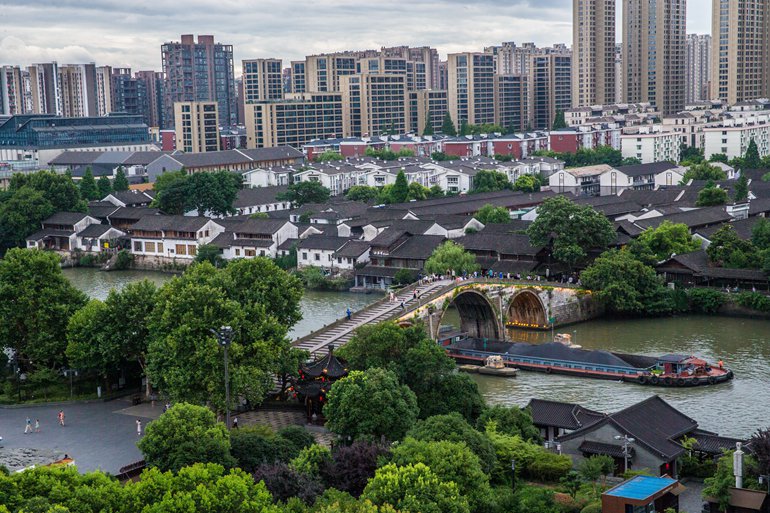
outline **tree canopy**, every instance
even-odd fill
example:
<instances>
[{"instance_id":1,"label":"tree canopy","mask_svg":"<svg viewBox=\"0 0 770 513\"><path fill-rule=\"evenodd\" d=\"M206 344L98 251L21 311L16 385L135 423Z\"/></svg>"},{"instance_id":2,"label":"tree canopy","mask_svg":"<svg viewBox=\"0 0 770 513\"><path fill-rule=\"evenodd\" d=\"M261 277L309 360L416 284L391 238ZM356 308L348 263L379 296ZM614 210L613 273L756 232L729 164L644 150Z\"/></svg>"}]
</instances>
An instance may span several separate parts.
<instances>
[{"instance_id":1,"label":"tree canopy","mask_svg":"<svg viewBox=\"0 0 770 513\"><path fill-rule=\"evenodd\" d=\"M407 386L400 383L395 373L391 371L377 368L372 368L366 371L352 371L348 376L335 382L328 393L328 402L324 408L324 414L327 418L327 427L336 434L354 439L379 439L400 440L413 425L417 418L418 412L417 400L413 392Z\"/></svg>"},{"instance_id":2,"label":"tree canopy","mask_svg":"<svg viewBox=\"0 0 770 513\"><path fill-rule=\"evenodd\" d=\"M702 162L690 166L683 176L681 183L685 184L692 180L716 180L714 181L725 180L727 177L726 172L719 167L706 162Z\"/></svg>"},{"instance_id":3,"label":"tree canopy","mask_svg":"<svg viewBox=\"0 0 770 513\"><path fill-rule=\"evenodd\" d=\"M742 173L736 182L734 186L733 195L733 200L736 202L742 202L747 200L749 192L748 183L748 179L746 175Z\"/></svg>"},{"instance_id":4,"label":"tree canopy","mask_svg":"<svg viewBox=\"0 0 770 513\"><path fill-rule=\"evenodd\" d=\"M616 236L612 223L601 213L586 205L579 205L562 196L557 196L546 200L537 208L537 217L527 229L527 234L530 238L533 245L551 246L553 258L572 266L586 258L590 249L604 249L615 240Z\"/></svg>"},{"instance_id":5,"label":"tree canopy","mask_svg":"<svg viewBox=\"0 0 770 513\"><path fill-rule=\"evenodd\" d=\"M691 236L688 226L680 223L676 224L669 221L665 221L655 228L648 228L628 245L628 249L640 260L647 265L653 265L669 258L674 254L688 253L700 249L700 243Z\"/></svg>"},{"instance_id":6,"label":"tree canopy","mask_svg":"<svg viewBox=\"0 0 770 513\"><path fill-rule=\"evenodd\" d=\"M188 175L184 170L162 173L157 179L154 186L156 197L152 205L169 215L180 215L192 210L199 215L225 216L235 214L236 210L233 205L238 193L241 183L239 176L229 171L201 172Z\"/></svg>"},{"instance_id":7,"label":"tree canopy","mask_svg":"<svg viewBox=\"0 0 770 513\"><path fill-rule=\"evenodd\" d=\"M476 262L475 257L472 253L467 252L462 245L461 245L450 240L443 243L435 249L426 262L424 268L427 273L442 274L453 271L458 275L465 273L471 274L480 268Z\"/></svg>"},{"instance_id":8,"label":"tree canopy","mask_svg":"<svg viewBox=\"0 0 770 513\"><path fill-rule=\"evenodd\" d=\"M314 162L322 162L339 161L344 160L344 157L338 152L331 150L327 150L322 153L314 157Z\"/></svg>"},{"instance_id":9,"label":"tree canopy","mask_svg":"<svg viewBox=\"0 0 770 513\"><path fill-rule=\"evenodd\" d=\"M441 134L449 136L457 136L457 131L455 125L449 112L447 112L444 116L441 128Z\"/></svg>"},{"instance_id":10,"label":"tree canopy","mask_svg":"<svg viewBox=\"0 0 770 513\"><path fill-rule=\"evenodd\" d=\"M456 483L441 481L429 467L421 463L413 465L399 466L392 464L385 465L376 471L374 478L370 480L361 497L378 505L389 504L402 513L470 513L468 501L460 493Z\"/></svg>"},{"instance_id":11,"label":"tree canopy","mask_svg":"<svg viewBox=\"0 0 770 513\"><path fill-rule=\"evenodd\" d=\"M381 191L376 187L361 185L351 186L345 194L345 199L352 201L357 201L368 202L377 199Z\"/></svg>"},{"instance_id":12,"label":"tree canopy","mask_svg":"<svg viewBox=\"0 0 770 513\"><path fill-rule=\"evenodd\" d=\"M111 182L109 178L105 174L97 180L97 184L98 198L102 199L109 195L113 191Z\"/></svg>"},{"instance_id":13,"label":"tree canopy","mask_svg":"<svg viewBox=\"0 0 770 513\"><path fill-rule=\"evenodd\" d=\"M291 201L294 206L298 207L308 203L324 203L328 201L330 196L330 190L317 181L310 180L295 183L288 186L287 191L276 196L277 200L286 200Z\"/></svg>"},{"instance_id":14,"label":"tree canopy","mask_svg":"<svg viewBox=\"0 0 770 513\"><path fill-rule=\"evenodd\" d=\"M540 190L541 184L540 176L528 174L524 174L516 179L513 185L513 189L517 191L528 192L535 192Z\"/></svg>"},{"instance_id":15,"label":"tree canopy","mask_svg":"<svg viewBox=\"0 0 770 513\"><path fill-rule=\"evenodd\" d=\"M595 149L580 148L577 152L573 153L568 152L562 153L544 150L538 150L533 154L537 156L546 156L558 159L564 161L566 167L577 167L602 164L606 164L615 167L617 167L625 164L621 151L613 149L611 146L601 146Z\"/></svg>"},{"instance_id":16,"label":"tree canopy","mask_svg":"<svg viewBox=\"0 0 770 513\"><path fill-rule=\"evenodd\" d=\"M512 188L512 185L505 174L494 170L480 170L473 178L473 187L471 191L472 193L493 192Z\"/></svg>"},{"instance_id":17,"label":"tree canopy","mask_svg":"<svg viewBox=\"0 0 770 513\"><path fill-rule=\"evenodd\" d=\"M717 187L710 179L706 184L704 188L699 191L696 201L696 205L701 207L723 205L727 202L728 198L727 191L723 188Z\"/></svg>"},{"instance_id":18,"label":"tree canopy","mask_svg":"<svg viewBox=\"0 0 770 513\"><path fill-rule=\"evenodd\" d=\"M567 128L567 124L565 120L564 110L557 110L552 126L552 130L556 130L560 129Z\"/></svg>"},{"instance_id":19,"label":"tree canopy","mask_svg":"<svg viewBox=\"0 0 770 513\"><path fill-rule=\"evenodd\" d=\"M752 241L741 239L730 224L726 223L717 231L711 237L711 242L706 251L710 261L718 265L728 268L755 268L759 267L760 261L757 254L757 248ZM765 231L765 227L763 226L757 229L757 240L760 241L764 238L761 234Z\"/></svg>"},{"instance_id":20,"label":"tree canopy","mask_svg":"<svg viewBox=\"0 0 770 513\"><path fill-rule=\"evenodd\" d=\"M125 191L129 189L129 183L124 170L122 166L118 166L115 177L113 181L113 189L116 191Z\"/></svg>"},{"instance_id":21,"label":"tree canopy","mask_svg":"<svg viewBox=\"0 0 770 513\"><path fill-rule=\"evenodd\" d=\"M473 217L483 224L502 224L509 223L511 220L509 211L503 207L496 207L490 204L484 204Z\"/></svg>"},{"instance_id":22,"label":"tree canopy","mask_svg":"<svg viewBox=\"0 0 770 513\"><path fill-rule=\"evenodd\" d=\"M91 167L87 166L85 172L79 183L79 188L81 197L86 200L92 200L101 199L99 196L99 192Z\"/></svg>"},{"instance_id":23,"label":"tree canopy","mask_svg":"<svg viewBox=\"0 0 770 513\"><path fill-rule=\"evenodd\" d=\"M66 329L70 317L86 303L86 296L72 285L62 273L59 255L43 251L14 248L8 251L0 263L0 319L0 347L14 349L22 371L46 368L57 368L63 364L66 345Z\"/></svg>"}]
</instances>

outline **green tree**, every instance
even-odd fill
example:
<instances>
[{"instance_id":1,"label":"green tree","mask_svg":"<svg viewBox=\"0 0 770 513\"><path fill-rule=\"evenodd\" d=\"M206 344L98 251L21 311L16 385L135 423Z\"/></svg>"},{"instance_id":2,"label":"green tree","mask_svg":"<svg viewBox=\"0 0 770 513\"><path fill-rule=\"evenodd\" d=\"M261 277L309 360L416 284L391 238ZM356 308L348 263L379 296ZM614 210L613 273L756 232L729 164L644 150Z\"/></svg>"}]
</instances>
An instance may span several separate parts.
<instances>
[{"instance_id":1,"label":"green tree","mask_svg":"<svg viewBox=\"0 0 770 513\"><path fill-rule=\"evenodd\" d=\"M281 367L281 360L289 346L286 333L301 317L298 306L302 290L299 280L283 271L267 258L236 260L219 271L207 262L192 265L184 274L169 281L159 291L156 306L151 317L148 362L149 374L156 385L175 400L183 400L195 403L209 403L223 410L225 404L222 383L222 352L211 330L223 325L231 326L233 334L229 349L232 398L242 397L258 405L272 385L272 376Z\"/></svg>"},{"instance_id":2,"label":"green tree","mask_svg":"<svg viewBox=\"0 0 770 513\"><path fill-rule=\"evenodd\" d=\"M397 175L392 189L390 192L391 203L401 203L407 201L409 194L409 185L405 174L403 170L400 170Z\"/></svg>"},{"instance_id":3,"label":"green tree","mask_svg":"<svg viewBox=\"0 0 770 513\"><path fill-rule=\"evenodd\" d=\"M446 241L436 248L426 262L424 267L427 273L444 274L453 271L458 275L465 273L471 274L480 269L473 254L466 251L463 246L452 241Z\"/></svg>"},{"instance_id":4,"label":"green tree","mask_svg":"<svg viewBox=\"0 0 770 513\"><path fill-rule=\"evenodd\" d=\"M0 245L6 247L21 246L25 245L25 238L41 229L41 222L52 215L57 210L43 193L28 186L24 186L11 193L10 198L0 204Z\"/></svg>"},{"instance_id":5,"label":"green tree","mask_svg":"<svg viewBox=\"0 0 770 513\"><path fill-rule=\"evenodd\" d=\"M228 467L233 466L235 462L230 453L230 439L228 431L224 424L216 422L215 414L207 408L185 403L177 403L158 418L147 425L145 435L137 444L143 454L148 466L157 468L161 470L178 472L182 467L196 463L215 463Z\"/></svg>"},{"instance_id":6,"label":"green tree","mask_svg":"<svg viewBox=\"0 0 770 513\"><path fill-rule=\"evenodd\" d=\"M586 287L593 290L596 297L605 303L608 309L613 312L625 314L653 314L669 312L671 308L665 288L653 268L634 258L630 252L626 251L611 250L603 253L581 275L581 279Z\"/></svg>"},{"instance_id":7,"label":"green tree","mask_svg":"<svg viewBox=\"0 0 770 513\"><path fill-rule=\"evenodd\" d=\"M471 192L474 193L491 192L509 189L511 189L512 185L505 174L494 170L480 170L473 178L473 186Z\"/></svg>"},{"instance_id":8,"label":"green tree","mask_svg":"<svg viewBox=\"0 0 770 513\"><path fill-rule=\"evenodd\" d=\"M328 394L328 401L324 408L324 414L327 418L327 427L333 432L341 436L355 439L364 438L384 438L398 441L415 423L419 411L415 395L407 386L399 383L395 372L374 368L367 371L353 371L346 377L334 383Z\"/></svg>"},{"instance_id":9,"label":"green tree","mask_svg":"<svg viewBox=\"0 0 770 513\"><path fill-rule=\"evenodd\" d=\"M489 474L497 463L495 448L489 438L482 433L476 430L458 413L436 415L420 421L407 433L407 437L425 441L445 441L465 443L479 459L483 471ZM510 469L510 458L506 464Z\"/></svg>"},{"instance_id":10,"label":"green tree","mask_svg":"<svg viewBox=\"0 0 770 513\"><path fill-rule=\"evenodd\" d=\"M436 161L442 161L455 160L460 158L459 156L453 155L449 155L443 152L434 152L431 154L431 158Z\"/></svg>"},{"instance_id":11,"label":"green tree","mask_svg":"<svg viewBox=\"0 0 770 513\"><path fill-rule=\"evenodd\" d=\"M758 429L752 436L748 444L751 449L752 456L756 459L759 473L766 475L770 474L770 429L766 428L764 429Z\"/></svg>"},{"instance_id":12,"label":"green tree","mask_svg":"<svg viewBox=\"0 0 770 513\"><path fill-rule=\"evenodd\" d=\"M716 180L714 181L725 180L727 177L725 171L718 167L705 162L695 164L690 166L683 176L681 183L686 184L691 180Z\"/></svg>"},{"instance_id":13,"label":"green tree","mask_svg":"<svg viewBox=\"0 0 770 513\"><path fill-rule=\"evenodd\" d=\"M622 161L622 166L638 165L643 164L641 160L635 157L624 157Z\"/></svg>"},{"instance_id":14,"label":"green tree","mask_svg":"<svg viewBox=\"0 0 770 513\"><path fill-rule=\"evenodd\" d=\"M198 246L196 256L194 261L198 263L205 262L209 262L217 268L223 266L225 262L221 255L221 251L220 248L212 244L205 244Z\"/></svg>"},{"instance_id":15,"label":"green tree","mask_svg":"<svg viewBox=\"0 0 770 513\"><path fill-rule=\"evenodd\" d=\"M628 245L628 249L640 260L647 265L652 265L669 258L674 254L688 253L700 249L700 244L690 233L687 225L679 223L675 224L669 221L665 221L655 228L648 228Z\"/></svg>"},{"instance_id":16,"label":"green tree","mask_svg":"<svg viewBox=\"0 0 770 513\"><path fill-rule=\"evenodd\" d=\"M435 441L419 441L412 438L407 438L393 449L392 456L390 462L400 467L421 463L425 465L443 482L453 482L457 485L459 493L468 499L472 511L484 511L490 492L488 476L482 471L480 462L477 456L463 442Z\"/></svg>"},{"instance_id":17,"label":"green tree","mask_svg":"<svg viewBox=\"0 0 770 513\"><path fill-rule=\"evenodd\" d=\"M680 147L680 165L685 166L690 166L694 164L698 164L704 161L704 154L702 149L692 146L681 144Z\"/></svg>"},{"instance_id":18,"label":"green tree","mask_svg":"<svg viewBox=\"0 0 770 513\"><path fill-rule=\"evenodd\" d=\"M606 477L613 473L615 468L615 463L612 457L605 455L594 455L581 461L578 467L578 472L585 481L594 484L594 493L598 497L600 494L595 484L602 477L602 484L606 484Z\"/></svg>"},{"instance_id":19,"label":"green tree","mask_svg":"<svg viewBox=\"0 0 770 513\"><path fill-rule=\"evenodd\" d=\"M224 216L233 214L237 212L233 205L241 183L238 175L228 171L217 171L215 172L201 172L190 175L187 181L187 198L185 210L196 210L198 215Z\"/></svg>"},{"instance_id":20,"label":"green tree","mask_svg":"<svg viewBox=\"0 0 770 513\"><path fill-rule=\"evenodd\" d=\"M113 189L118 192L125 191L129 189L129 184L124 170L122 166L118 166L115 177L113 181Z\"/></svg>"},{"instance_id":21,"label":"green tree","mask_svg":"<svg viewBox=\"0 0 770 513\"><path fill-rule=\"evenodd\" d=\"M705 479L702 494L703 498L713 498L717 499L719 506L719 510L724 512L728 510L730 495L730 488L734 487L735 483L735 478L733 472L733 457L734 451L730 451L725 453L717 462L717 469L714 476ZM744 488L753 489L755 490L760 489L756 478L757 470L757 461L750 455L746 454L744 457Z\"/></svg>"},{"instance_id":22,"label":"green tree","mask_svg":"<svg viewBox=\"0 0 770 513\"><path fill-rule=\"evenodd\" d=\"M97 184L98 199L103 199L107 196L112 192L112 185L109 178L105 174L97 180L96 186Z\"/></svg>"},{"instance_id":23,"label":"green tree","mask_svg":"<svg viewBox=\"0 0 770 513\"><path fill-rule=\"evenodd\" d=\"M464 136L471 135L472 133L472 129L467 120L464 119L460 121L460 127L458 133L459 136Z\"/></svg>"},{"instance_id":24,"label":"green tree","mask_svg":"<svg viewBox=\"0 0 770 513\"><path fill-rule=\"evenodd\" d=\"M748 187L748 178L742 173L736 182L733 192L733 200L737 203L745 201L748 199L749 188Z\"/></svg>"},{"instance_id":25,"label":"green tree","mask_svg":"<svg viewBox=\"0 0 770 513\"><path fill-rule=\"evenodd\" d=\"M316 162L322 162L339 161L344 160L344 157L338 152L331 150L327 150L317 156L313 160Z\"/></svg>"},{"instance_id":26,"label":"green tree","mask_svg":"<svg viewBox=\"0 0 770 513\"><path fill-rule=\"evenodd\" d=\"M510 223L511 220L509 211L503 207L496 207L490 204L484 204L473 217L483 224L501 224Z\"/></svg>"},{"instance_id":27,"label":"green tree","mask_svg":"<svg viewBox=\"0 0 770 513\"><path fill-rule=\"evenodd\" d=\"M86 200L93 200L100 199L98 196L99 192L97 186L91 167L87 166L85 172L79 183L80 196Z\"/></svg>"},{"instance_id":28,"label":"green tree","mask_svg":"<svg viewBox=\"0 0 770 513\"><path fill-rule=\"evenodd\" d=\"M362 497L378 505L389 504L402 513L469 513L469 506L467 501L459 492L457 483L441 481L431 469L422 463L400 467L394 464L388 464L379 469L364 490Z\"/></svg>"},{"instance_id":29,"label":"green tree","mask_svg":"<svg viewBox=\"0 0 770 513\"><path fill-rule=\"evenodd\" d=\"M27 174L18 173L13 175L10 182L9 191L14 193L25 186L38 191L53 205L55 211L86 212L87 204L81 196L78 188L69 175L64 175L45 170Z\"/></svg>"},{"instance_id":30,"label":"green tree","mask_svg":"<svg viewBox=\"0 0 770 513\"><path fill-rule=\"evenodd\" d=\"M435 184L429 188L429 198L437 198L444 197L445 193L441 186L437 184Z\"/></svg>"},{"instance_id":31,"label":"green tree","mask_svg":"<svg viewBox=\"0 0 770 513\"><path fill-rule=\"evenodd\" d=\"M727 164L729 160L726 154L722 153L714 153L709 157L708 161L711 162L719 162Z\"/></svg>"},{"instance_id":32,"label":"green tree","mask_svg":"<svg viewBox=\"0 0 770 513\"><path fill-rule=\"evenodd\" d=\"M560 129L567 128L567 124L565 120L564 110L557 110L552 126L552 130L556 130Z\"/></svg>"},{"instance_id":33,"label":"green tree","mask_svg":"<svg viewBox=\"0 0 770 513\"><path fill-rule=\"evenodd\" d=\"M615 240L616 234L613 225L604 215L587 205L579 205L562 196L557 196L546 200L537 208L537 218L528 227L527 232L532 244L536 246L550 246L553 257L557 260L566 263L572 267L578 262L585 259L590 249L604 249Z\"/></svg>"},{"instance_id":34,"label":"green tree","mask_svg":"<svg viewBox=\"0 0 770 513\"><path fill-rule=\"evenodd\" d=\"M752 242L758 249L763 250L770 248L770 220L763 217L757 219L757 220L752 228Z\"/></svg>"},{"instance_id":35,"label":"green tree","mask_svg":"<svg viewBox=\"0 0 770 513\"><path fill-rule=\"evenodd\" d=\"M361 185L356 185L347 190L345 197L346 199L352 201L357 201L368 202L374 200L378 197L380 190L376 187Z\"/></svg>"},{"instance_id":36,"label":"green tree","mask_svg":"<svg viewBox=\"0 0 770 513\"><path fill-rule=\"evenodd\" d=\"M426 117L426 121L422 134L424 136L430 136L434 135L434 129L432 123L431 117L431 113L429 110Z\"/></svg>"},{"instance_id":37,"label":"green tree","mask_svg":"<svg viewBox=\"0 0 770 513\"><path fill-rule=\"evenodd\" d=\"M324 186L318 181L308 181L298 182L288 186L288 190L284 193L277 195L275 199L282 200L291 201L294 206L298 207L308 203L324 203L328 201L330 196L330 190Z\"/></svg>"},{"instance_id":38,"label":"green tree","mask_svg":"<svg viewBox=\"0 0 770 513\"><path fill-rule=\"evenodd\" d=\"M758 147L753 137L750 141L745 153L742 159L742 167L746 169L758 169L762 168L762 160L759 154Z\"/></svg>"},{"instance_id":39,"label":"green tree","mask_svg":"<svg viewBox=\"0 0 770 513\"><path fill-rule=\"evenodd\" d=\"M513 189L517 191L528 192L534 192L539 191L541 186L541 182L538 176L534 175L525 174L517 178L513 185Z\"/></svg>"},{"instance_id":40,"label":"green tree","mask_svg":"<svg viewBox=\"0 0 770 513\"><path fill-rule=\"evenodd\" d=\"M159 209L164 213L170 215L180 215L184 214L188 203L188 184L189 176L182 170L165 172L158 176L154 185L155 197L150 207Z\"/></svg>"},{"instance_id":41,"label":"green tree","mask_svg":"<svg viewBox=\"0 0 770 513\"><path fill-rule=\"evenodd\" d=\"M711 242L706 251L710 261L718 265L729 268L739 268L758 267L759 261L757 253L757 249L751 241L741 239L730 224L728 222L712 235Z\"/></svg>"},{"instance_id":42,"label":"green tree","mask_svg":"<svg viewBox=\"0 0 770 513\"><path fill-rule=\"evenodd\" d=\"M8 251L0 263L0 319L0 347L13 349L16 353L23 371L47 367L54 368L63 364L66 345L65 333L69 317L86 303L86 295L74 288L61 271L60 258L55 254L41 251L14 248Z\"/></svg>"},{"instance_id":43,"label":"green tree","mask_svg":"<svg viewBox=\"0 0 770 513\"><path fill-rule=\"evenodd\" d=\"M456 128L451 116L448 111L444 116L441 129L441 134L448 136L456 136L457 134Z\"/></svg>"},{"instance_id":44,"label":"green tree","mask_svg":"<svg viewBox=\"0 0 770 513\"><path fill-rule=\"evenodd\" d=\"M528 409L524 409L514 406L509 407L505 406L496 405L491 407L485 408L478 420L477 427L480 431L484 431L488 423L495 422L499 432L512 436L520 436L522 439L539 443L541 439L539 429L534 426L531 414Z\"/></svg>"},{"instance_id":45,"label":"green tree","mask_svg":"<svg viewBox=\"0 0 770 513\"><path fill-rule=\"evenodd\" d=\"M410 201L413 200L419 201L427 199L431 193L430 189L416 182L411 182L408 187L408 198Z\"/></svg>"},{"instance_id":46,"label":"green tree","mask_svg":"<svg viewBox=\"0 0 770 513\"><path fill-rule=\"evenodd\" d=\"M67 345L66 354L71 367L93 371L106 378L112 371L116 371L124 362L135 361L147 377L147 351L150 334L149 321L156 302L157 287L149 279L127 284L122 290L111 290L107 298L103 303L94 299L71 317L67 327ZM152 393L148 378L145 392L148 396Z\"/></svg>"},{"instance_id":47,"label":"green tree","mask_svg":"<svg viewBox=\"0 0 770 513\"><path fill-rule=\"evenodd\" d=\"M696 202L696 205L701 207L708 206L724 205L728 199L728 195L726 190L715 185L713 181L709 180L706 184L704 188L699 191Z\"/></svg>"},{"instance_id":48,"label":"green tree","mask_svg":"<svg viewBox=\"0 0 770 513\"><path fill-rule=\"evenodd\" d=\"M530 513L551 513L559 510L554 501L554 493L552 490L535 487L525 487L518 490L515 496L516 502L520 511Z\"/></svg>"}]
</instances>

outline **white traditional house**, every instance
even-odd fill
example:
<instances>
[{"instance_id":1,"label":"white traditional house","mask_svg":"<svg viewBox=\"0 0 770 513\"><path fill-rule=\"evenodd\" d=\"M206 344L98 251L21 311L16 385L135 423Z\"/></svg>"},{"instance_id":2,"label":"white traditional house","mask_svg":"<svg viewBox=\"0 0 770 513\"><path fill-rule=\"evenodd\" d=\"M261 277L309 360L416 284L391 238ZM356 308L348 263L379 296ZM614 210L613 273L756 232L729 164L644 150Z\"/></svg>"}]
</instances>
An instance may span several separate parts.
<instances>
[{"instance_id":1,"label":"white traditional house","mask_svg":"<svg viewBox=\"0 0 770 513\"><path fill-rule=\"evenodd\" d=\"M172 258L191 259L196 258L198 246L212 242L217 236L225 231L225 226L207 217L150 215L142 218L130 228L131 252L136 255Z\"/></svg>"},{"instance_id":2,"label":"white traditional house","mask_svg":"<svg viewBox=\"0 0 770 513\"><path fill-rule=\"evenodd\" d=\"M606 187L611 191L613 180L609 173L616 173L614 177L614 183L618 182L618 178L617 170L610 166L605 164L587 166L561 170L556 172L549 177L549 183L551 190L557 193L570 192L577 195L589 195L596 196L602 194L602 190ZM606 174L608 175L603 181L602 176Z\"/></svg>"},{"instance_id":3,"label":"white traditional house","mask_svg":"<svg viewBox=\"0 0 770 513\"><path fill-rule=\"evenodd\" d=\"M288 240L297 239L298 235L297 226L286 220L274 219L247 219L228 227L227 231L219 235L212 243L221 249L223 258L227 260L239 258L252 258L260 256L275 258L278 254L278 247Z\"/></svg>"},{"instance_id":4,"label":"white traditional house","mask_svg":"<svg viewBox=\"0 0 770 513\"><path fill-rule=\"evenodd\" d=\"M335 254L350 240L348 239L339 237L322 235L311 235L303 239L299 240L297 244L297 264L299 268L309 267L310 266L330 269L337 268Z\"/></svg>"},{"instance_id":5,"label":"white traditional house","mask_svg":"<svg viewBox=\"0 0 770 513\"><path fill-rule=\"evenodd\" d=\"M105 224L91 224L83 230L77 233L77 248L85 252L100 252L115 247L115 240L127 236L126 232Z\"/></svg>"},{"instance_id":6,"label":"white traditional house","mask_svg":"<svg viewBox=\"0 0 770 513\"><path fill-rule=\"evenodd\" d=\"M369 262L369 257L370 247L367 242L358 240L348 240L342 247L333 254L334 265L341 270L352 270L358 265L362 265Z\"/></svg>"},{"instance_id":7,"label":"white traditional house","mask_svg":"<svg viewBox=\"0 0 770 513\"><path fill-rule=\"evenodd\" d=\"M72 212L58 212L41 222L41 230L31 235L26 238L26 247L34 249L48 249L62 251L71 251L79 248L77 233L84 231L89 225L100 224L100 220L84 213Z\"/></svg>"},{"instance_id":8,"label":"white traditional house","mask_svg":"<svg viewBox=\"0 0 770 513\"><path fill-rule=\"evenodd\" d=\"M250 188L256 187L286 186L291 184L293 174L298 172L298 168L290 167L282 167L260 168L251 169L243 172L242 175L244 187Z\"/></svg>"}]
</instances>

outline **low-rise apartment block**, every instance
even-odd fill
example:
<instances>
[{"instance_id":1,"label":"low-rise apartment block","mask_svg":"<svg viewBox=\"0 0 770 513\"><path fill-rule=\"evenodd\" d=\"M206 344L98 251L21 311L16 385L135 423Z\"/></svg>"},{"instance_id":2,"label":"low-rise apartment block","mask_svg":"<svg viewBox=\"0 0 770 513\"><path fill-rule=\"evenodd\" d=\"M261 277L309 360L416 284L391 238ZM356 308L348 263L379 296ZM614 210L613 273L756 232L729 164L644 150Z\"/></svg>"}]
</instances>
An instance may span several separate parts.
<instances>
[{"instance_id":1,"label":"low-rise apartment block","mask_svg":"<svg viewBox=\"0 0 770 513\"><path fill-rule=\"evenodd\" d=\"M661 161L680 162L680 151L681 137L678 133L664 130L661 125L645 125L624 129L621 139L621 150L624 158L638 158L642 163L663 162Z\"/></svg>"},{"instance_id":2,"label":"low-rise apartment block","mask_svg":"<svg viewBox=\"0 0 770 513\"><path fill-rule=\"evenodd\" d=\"M764 157L770 154L770 115L764 115L741 119L724 119L721 123L704 127L704 152L707 158L711 155L719 153L724 154L730 159L743 156L752 140L756 143L760 156Z\"/></svg>"}]
</instances>

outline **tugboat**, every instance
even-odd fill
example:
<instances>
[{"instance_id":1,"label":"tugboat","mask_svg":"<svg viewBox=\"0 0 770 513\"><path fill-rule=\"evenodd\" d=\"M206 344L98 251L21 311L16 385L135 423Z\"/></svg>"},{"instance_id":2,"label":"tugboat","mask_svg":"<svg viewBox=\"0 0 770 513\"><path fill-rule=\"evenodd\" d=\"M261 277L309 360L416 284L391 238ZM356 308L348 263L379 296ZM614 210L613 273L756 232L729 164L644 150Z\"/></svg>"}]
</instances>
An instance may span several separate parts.
<instances>
[{"instance_id":1,"label":"tugboat","mask_svg":"<svg viewBox=\"0 0 770 513\"><path fill-rule=\"evenodd\" d=\"M715 367L706 361L691 355L675 354L666 354L658 358L655 367L639 376L635 381L641 384L672 386L689 386L701 384L714 384L731 379L733 375L732 371L725 368L721 359Z\"/></svg>"}]
</instances>

